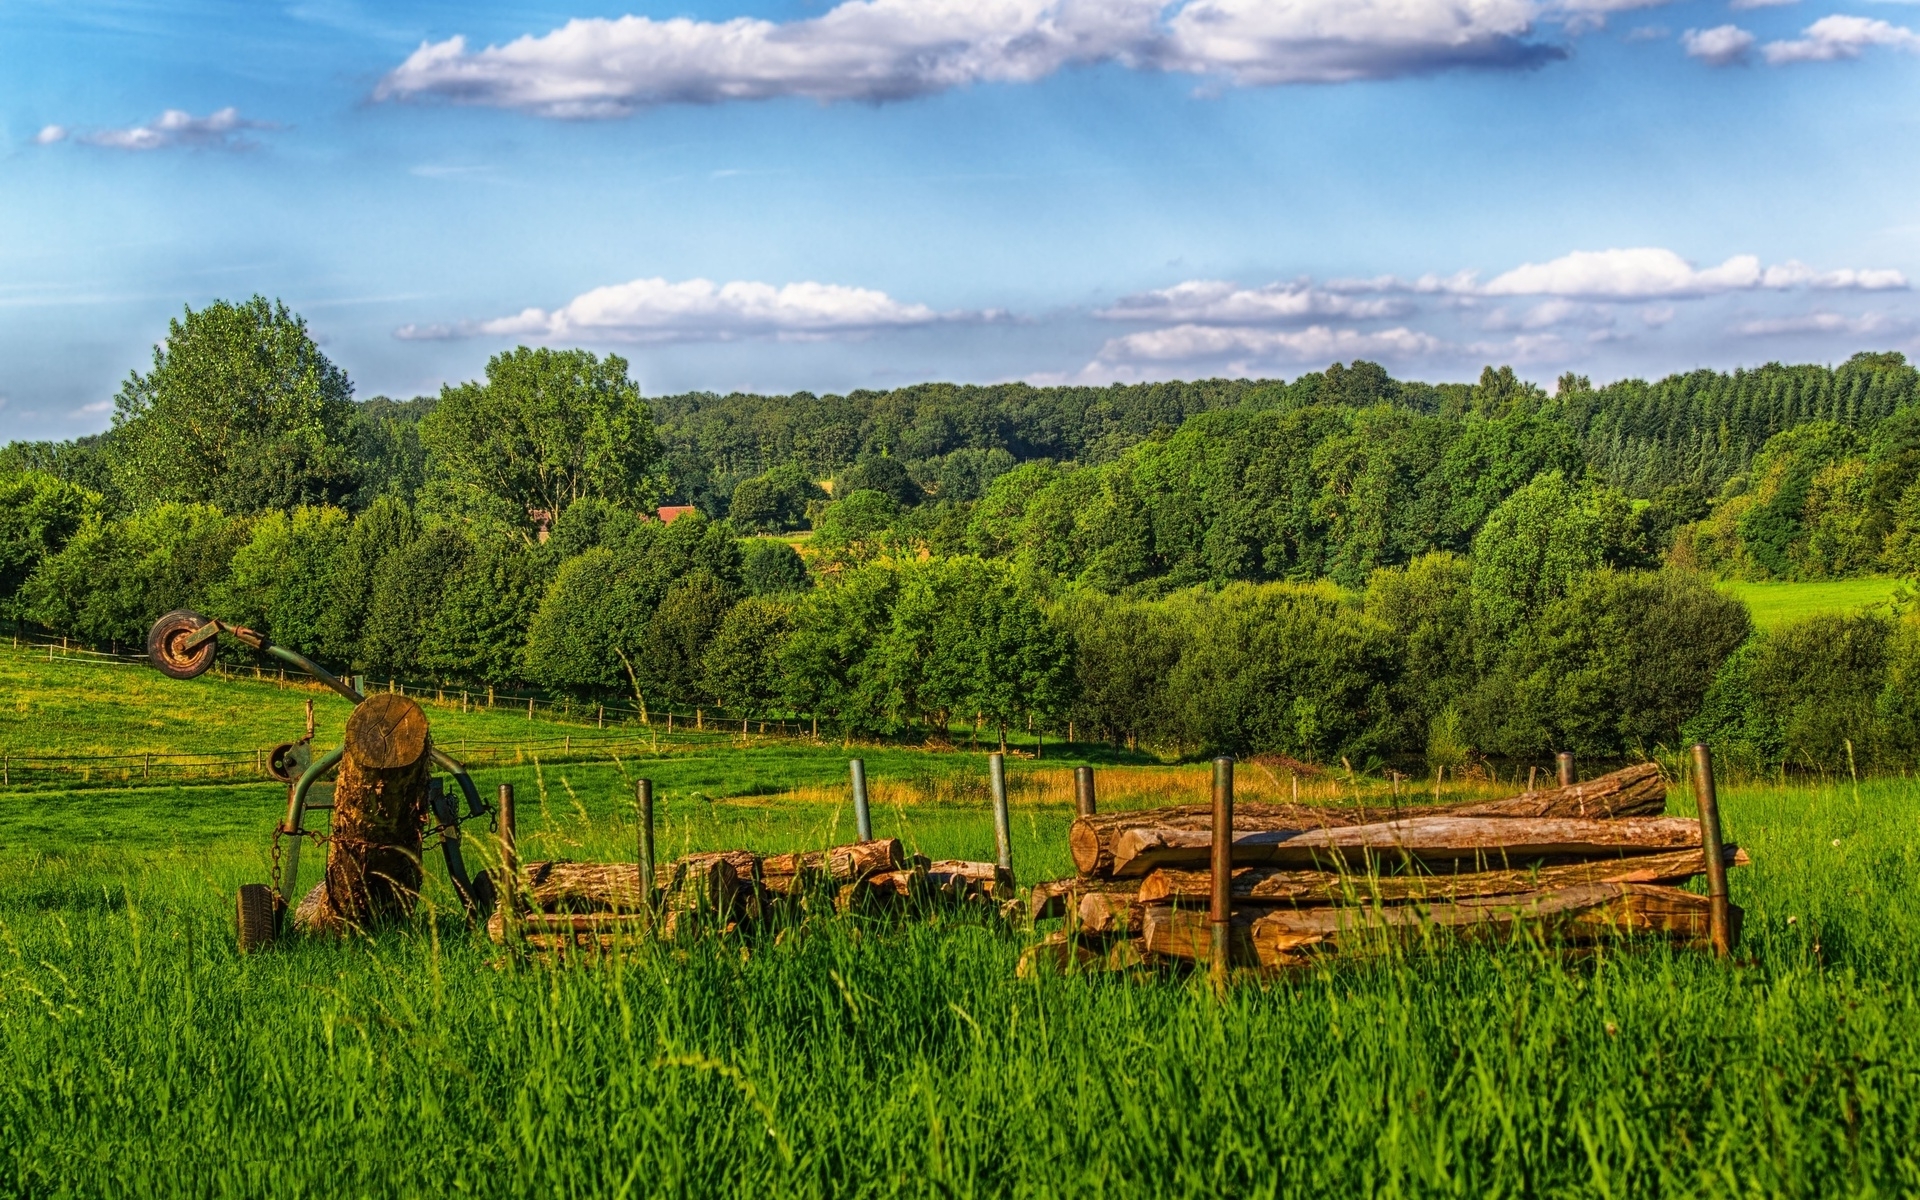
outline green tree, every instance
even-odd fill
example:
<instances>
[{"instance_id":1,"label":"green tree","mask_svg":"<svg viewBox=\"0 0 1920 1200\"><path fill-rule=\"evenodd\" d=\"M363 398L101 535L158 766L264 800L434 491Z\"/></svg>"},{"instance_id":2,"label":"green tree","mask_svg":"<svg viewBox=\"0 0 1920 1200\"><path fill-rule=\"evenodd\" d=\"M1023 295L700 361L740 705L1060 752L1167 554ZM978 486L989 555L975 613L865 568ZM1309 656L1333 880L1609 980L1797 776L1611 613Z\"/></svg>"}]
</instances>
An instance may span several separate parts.
<instances>
[{"instance_id":1,"label":"green tree","mask_svg":"<svg viewBox=\"0 0 1920 1200\"><path fill-rule=\"evenodd\" d=\"M476 532L471 550L442 581L443 598L430 625L423 632L422 665L438 678L495 685L524 677L524 644L549 579L548 558L509 531L495 529Z\"/></svg>"},{"instance_id":2,"label":"green tree","mask_svg":"<svg viewBox=\"0 0 1920 1200\"><path fill-rule=\"evenodd\" d=\"M419 523L405 503L394 497L382 496L356 517L336 561L328 589L328 603L316 630L318 641L304 652L316 658L349 664L354 670L372 668L362 642L383 566L389 557L407 549L421 534Z\"/></svg>"},{"instance_id":3,"label":"green tree","mask_svg":"<svg viewBox=\"0 0 1920 1200\"><path fill-rule=\"evenodd\" d=\"M18 617L16 599L29 578L46 560L59 553L90 517L97 517L101 509L100 495L44 472L30 471L11 475L0 475L0 617Z\"/></svg>"},{"instance_id":4,"label":"green tree","mask_svg":"<svg viewBox=\"0 0 1920 1200\"><path fill-rule=\"evenodd\" d=\"M870 489L853 492L827 507L815 529L811 544L827 562L838 564L858 564L868 562L884 554L891 545L890 534L900 511L895 501L884 493Z\"/></svg>"},{"instance_id":5,"label":"green tree","mask_svg":"<svg viewBox=\"0 0 1920 1200\"><path fill-rule=\"evenodd\" d=\"M89 515L61 550L46 560L29 580L21 595L25 619L96 646L143 645L150 623L170 610L184 607L210 611L236 551L249 540L249 521L232 517L211 506L164 503L117 520Z\"/></svg>"},{"instance_id":6,"label":"green tree","mask_svg":"<svg viewBox=\"0 0 1920 1200\"><path fill-rule=\"evenodd\" d=\"M1564 593L1575 579L1591 569L1631 557L1636 529L1629 503L1610 487L1572 487L1558 471L1549 471L1514 493L1489 515L1474 542L1472 581L1476 612L1492 632L1503 635L1519 627Z\"/></svg>"},{"instance_id":7,"label":"green tree","mask_svg":"<svg viewBox=\"0 0 1920 1200\"><path fill-rule=\"evenodd\" d=\"M794 629L779 652L786 700L795 711L826 718L846 733L884 728L889 719L888 686L880 655L892 622L892 609L899 592L897 572L887 566L874 564L850 569L803 596L795 610Z\"/></svg>"},{"instance_id":8,"label":"green tree","mask_svg":"<svg viewBox=\"0 0 1920 1200\"><path fill-rule=\"evenodd\" d=\"M786 463L757 476L743 480L734 489L727 515L740 530L751 532L785 532L806 528L809 503L826 500L827 494L797 463Z\"/></svg>"},{"instance_id":9,"label":"green tree","mask_svg":"<svg viewBox=\"0 0 1920 1200\"><path fill-rule=\"evenodd\" d=\"M651 613L635 667L650 692L672 704L701 705L712 703L713 697L707 688L702 659L738 594L709 570L697 569L674 581Z\"/></svg>"},{"instance_id":10,"label":"green tree","mask_svg":"<svg viewBox=\"0 0 1920 1200\"><path fill-rule=\"evenodd\" d=\"M421 420L419 434L432 471L427 494L434 505L467 515L491 517L532 537L539 512L558 519L576 502L592 496L632 510L650 508L660 490L654 473L662 455L648 408L627 374L627 361L611 354L603 360L583 350L530 349L524 346L489 359L485 381L444 387L438 405Z\"/></svg>"},{"instance_id":11,"label":"green tree","mask_svg":"<svg viewBox=\"0 0 1920 1200\"><path fill-rule=\"evenodd\" d=\"M288 512L267 512L254 520L249 541L234 554L229 574L216 591L213 608L219 616L263 631L274 641L308 654L322 653L337 564L349 538L350 527L345 513L338 508L303 506Z\"/></svg>"},{"instance_id":12,"label":"green tree","mask_svg":"<svg viewBox=\"0 0 1920 1200\"><path fill-rule=\"evenodd\" d=\"M150 372L130 374L117 396L109 449L115 483L135 507L165 502L208 503L239 515L309 504L339 504L357 485L348 442L352 384L313 342L304 320L279 303L257 296L244 303L217 302L170 322L167 341L155 348Z\"/></svg>"},{"instance_id":13,"label":"green tree","mask_svg":"<svg viewBox=\"0 0 1920 1200\"><path fill-rule=\"evenodd\" d=\"M765 539L754 539L744 542L741 571L743 587L749 595L768 596L805 591L811 586L811 579L804 561L794 547L784 542Z\"/></svg>"},{"instance_id":14,"label":"green tree","mask_svg":"<svg viewBox=\"0 0 1920 1200\"><path fill-rule=\"evenodd\" d=\"M449 523L429 527L417 538L384 557L374 578L360 650L370 670L405 679L433 672L428 637L447 604L446 581L461 574L474 548L465 530Z\"/></svg>"},{"instance_id":15,"label":"green tree","mask_svg":"<svg viewBox=\"0 0 1920 1200\"><path fill-rule=\"evenodd\" d=\"M703 689L730 713L746 716L767 717L778 707L785 691L781 670L781 653L794 625L793 603L789 599L763 596L747 596L728 610L701 657Z\"/></svg>"}]
</instances>

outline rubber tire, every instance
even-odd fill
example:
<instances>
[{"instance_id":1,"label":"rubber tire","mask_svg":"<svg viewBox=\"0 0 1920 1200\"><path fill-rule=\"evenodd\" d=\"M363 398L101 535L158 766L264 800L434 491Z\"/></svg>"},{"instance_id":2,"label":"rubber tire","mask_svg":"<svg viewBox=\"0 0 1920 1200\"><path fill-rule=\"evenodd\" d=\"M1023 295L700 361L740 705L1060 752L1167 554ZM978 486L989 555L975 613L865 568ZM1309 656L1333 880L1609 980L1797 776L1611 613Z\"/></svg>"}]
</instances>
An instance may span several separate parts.
<instances>
[{"instance_id":1,"label":"rubber tire","mask_svg":"<svg viewBox=\"0 0 1920 1200\"><path fill-rule=\"evenodd\" d=\"M277 907L272 889L262 884L245 884L239 889L236 913L236 930L239 949L242 954L248 954L271 947L277 933Z\"/></svg>"},{"instance_id":2,"label":"rubber tire","mask_svg":"<svg viewBox=\"0 0 1920 1200\"><path fill-rule=\"evenodd\" d=\"M185 680L202 675L214 665L217 639L209 638L185 654L173 649L176 643L206 625L207 619L189 610L179 609L164 615L150 629L147 644L148 657L152 665L171 678Z\"/></svg>"}]
</instances>

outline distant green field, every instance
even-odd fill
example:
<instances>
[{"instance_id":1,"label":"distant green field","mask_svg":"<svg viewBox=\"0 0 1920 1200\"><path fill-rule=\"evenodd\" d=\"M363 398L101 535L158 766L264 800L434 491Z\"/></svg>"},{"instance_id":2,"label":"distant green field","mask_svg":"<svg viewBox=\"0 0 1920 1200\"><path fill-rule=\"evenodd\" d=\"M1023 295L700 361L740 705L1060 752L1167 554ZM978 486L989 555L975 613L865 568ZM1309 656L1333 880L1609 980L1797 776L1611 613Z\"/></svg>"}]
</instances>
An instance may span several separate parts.
<instances>
[{"instance_id":1,"label":"distant green field","mask_svg":"<svg viewBox=\"0 0 1920 1200\"><path fill-rule=\"evenodd\" d=\"M1720 590L1745 602L1757 627L1765 629L1818 614L1854 612L1890 600L1898 588L1911 586L1907 581L1881 577L1805 582L1763 582L1727 581L1720 584Z\"/></svg>"}]
</instances>

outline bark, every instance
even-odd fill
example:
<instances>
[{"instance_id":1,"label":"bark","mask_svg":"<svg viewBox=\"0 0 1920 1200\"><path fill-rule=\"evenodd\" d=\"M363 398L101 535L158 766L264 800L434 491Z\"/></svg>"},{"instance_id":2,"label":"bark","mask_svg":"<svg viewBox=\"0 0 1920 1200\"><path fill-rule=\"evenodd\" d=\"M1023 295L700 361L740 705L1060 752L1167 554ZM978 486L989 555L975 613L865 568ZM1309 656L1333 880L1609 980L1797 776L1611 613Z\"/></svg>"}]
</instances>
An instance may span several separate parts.
<instances>
[{"instance_id":1,"label":"bark","mask_svg":"<svg viewBox=\"0 0 1920 1200\"><path fill-rule=\"evenodd\" d=\"M1236 833L1347 827L1410 817L1442 815L1612 818L1657 815L1664 811L1665 784L1656 765L1644 762L1574 786L1523 793L1503 800L1446 805L1370 806L1237 803L1233 820ZM1194 830L1211 830L1211 805L1183 805L1103 814L1076 819L1070 828L1069 843L1077 871L1086 876L1104 876L1113 872L1113 843L1128 829L1148 827Z\"/></svg>"},{"instance_id":2,"label":"bark","mask_svg":"<svg viewBox=\"0 0 1920 1200\"><path fill-rule=\"evenodd\" d=\"M347 723L344 755L336 772L325 875L318 894L310 893L295 913L295 926L309 932L338 933L351 928L365 929L411 913L423 879L420 856L427 806L427 781L430 767L428 725L424 714L413 700L393 695L375 695L357 705Z\"/></svg>"},{"instance_id":3,"label":"bark","mask_svg":"<svg viewBox=\"0 0 1920 1200\"><path fill-rule=\"evenodd\" d=\"M1109 940L1087 939L1063 932L1055 932L1023 952L1016 968L1017 978L1026 979L1045 969L1066 973L1076 970L1099 971L1119 971L1141 966L1144 962L1137 941L1124 939Z\"/></svg>"},{"instance_id":4,"label":"bark","mask_svg":"<svg viewBox=\"0 0 1920 1200\"><path fill-rule=\"evenodd\" d=\"M1341 907L1235 912L1231 944L1236 963L1269 967L1296 965L1315 953L1366 954L1422 938L1439 929L1467 938L1504 939L1520 925L1560 941L1593 942L1626 933L1652 933L1692 946L1707 945L1711 902L1705 897L1665 886L1631 883L1604 883L1429 906ZM1210 954L1211 929L1205 912L1154 904L1145 908L1142 939L1147 952L1161 957L1206 960ZM1741 910L1733 908L1736 936Z\"/></svg>"},{"instance_id":5,"label":"bark","mask_svg":"<svg viewBox=\"0 0 1920 1200\"><path fill-rule=\"evenodd\" d=\"M1307 905L1449 900L1547 890L1584 883L1644 883L1674 885L1706 872L1704 851L1683 850L1521 869L1375 876L1273 867L1240 867L1233 872L1232 891L1234 902ZM1211 871L1161 868L1148 875L1137 891L1140 903L1179 903L1188 907L1205 906L1211 898ZM1729 866L1747 865L1751 860L1738 847L1726 846L1723 860Z\"/></svg>"},{"instance_id":6,"label":"bark","mask_svg":"<svg viewBox=\"0 0 1920 1200\"><path fill-rule=\"evenodd\" d=\"M839 887L866 876L904 868L907 864L902 845L896 838L884 838L824 850L766 856L761 862L761 880L768 891L784 895L798 894L813 886Z\"/></svg>"},{"instance_id":7,"label":"bark","mask_svg":"<svg viewBox=\"0 0 1920 1200\"><path fill-rule=\"evenodd\" d=\"M1103 935L1130 932L1138 933L1142 927L1143 910L1136 897L1116 892L1089 891L1080 896L1076 915L1079 928L1086 933Z\"/></svg>"},{"instance_id":8,"label":"bark","mask_svg":"<svg viewBox=\"0 0 1920 1200\"><path fill-rule=\"evenodd\" d=\"M1369 859L1392 862L1405 858L1428 863L1468 862L1505 868L1542 859L1616 857L1626 853L1698 848L1701 836L1698 821L1683 818L1639 817L1608 819L1426 816L1351 827L1236 833L1232 855L1236 863L1365 870ZM1134 828L1122 833L1115 843L1113 877L1143 876L1160 867L1192 868L1210 863L1210 832L1163 828Z\"/></svg>"},{"instance_id":9,"label":"bark","mask_svg":"<svg viewBox=\"0 0 1920 1200\"><path fill-rule=\"evenodd\" d=\"M544 912L640 912L643 907L638 864L562 861L535 861L526 865L529 899L533 910Z\"/></svg>"},{"instance_id":10,"label":"bark","mask_svg":"<svg viewBox=\"0 0 1920 1200\"><path fill-rule=\"evenodd\" d=\"M1139 890L1134 879L1120 880L1075 877L1067 879L1048 881L1035 885L1030 894L1029 912L1032 919L1037 920L1062 917L1078 910L1081 896L1090 892L1117 892L1128 897L1134 897Z\"/></svg>"},{"instance_id":11,"label":"bark","mask_svg":"<svg viewBox=\"0 0 1920 1200\"><path fill-rule=\"evenodd\" d=\"M1016 894L1012 874L1000 870L995 863L960 860L939 860L930 864L928 871L929 886L933 895L944 900L957 901L1010 899Z\"/></svg>"}]
</instances>

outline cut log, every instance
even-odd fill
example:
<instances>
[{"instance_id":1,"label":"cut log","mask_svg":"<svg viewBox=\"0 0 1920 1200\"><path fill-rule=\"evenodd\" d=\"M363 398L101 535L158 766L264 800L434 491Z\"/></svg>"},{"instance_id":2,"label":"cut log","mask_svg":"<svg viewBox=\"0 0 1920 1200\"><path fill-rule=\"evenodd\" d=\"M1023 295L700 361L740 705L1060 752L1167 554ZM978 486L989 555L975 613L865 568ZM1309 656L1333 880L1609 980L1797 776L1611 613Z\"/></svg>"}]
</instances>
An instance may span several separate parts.
<instances>
[{"instance_id":1,"label":"cut log","mask_svg":"<svg viewBox=\"0 0 1920 1200\"><path fill-rule=\"evenodd\" d=\"M1549 858L1591 858L1699 847L1701 836L1698 821L1680 818L1646 817L1599 820L1590 819L1434 816L1404 819L1359 826L1236 833L1233 852L1236 863L1365 870L1369 859L1395 861L1404 858L1429 863L1473 862L1483 867L1507 868ZM1115 842L1113 877L1143 876L1160 867L1194 868L1210 861L1211 837L1209 832L1162 828L1137 828L1124 831Z\"/></svg>"},{"instance_id":2,"label":"cut log","mask_svg":"<svg viewBox=\"0 0 1920 1200\"><path fill-rule=\"evenodd\" d=\"M1587 818L1598 819L1661 814L1665 803L1665 784L1656 765L1644 762L1574 786L1525 793L1497 801L1430 806L1416 805L1402 807L1237 803L1233 820L1236 832L1341 828L1405 818L1444 815ZM1115 841L1130 828L1211 830L1211 805L1180 805L1167 807L1107 813L1076 819L1069 830L1069 845L1077 870L1084 876L1104 876L1112 873Z\"/></svg>"},{"instance_id":3,"label":"cut log","mask_svg":"<svg viewBox=\"0 0 1920 1200\"><path fill-rule=\"evenodd\" d=\"M1075 971L1122 971L1144 965L1145 961L1137 939L1086 939L1064 932L1054 932L1023 952L1016 967L1016 978L1029 979L1043 969L1064 973Z\"/></svg>"},{"instance_id":4,"label":"cut log","mask_svg":"<svg viewBox=\"0 0 1920 1200\"><path fill-rule=\"evenodd\" d=\"M1232 943L1236 961L1270 967L1294 965L1304 956L1316 953L1369 953L1440 930L1467 937L1507 937L1519 924L1561 941L1594 942L1619 934L1653 933L1690 945L1706 945L1711 907L1707 898L1674 888L1648 884L1600 883L1515 895L1468 900L1450 904L1236 911ZM1210 926L1204 912L1167 905L1151 905L1144 910L1143 941L1149 954L1204 961L1210 952Z\"/></svg>"},{"instance_id":5,"label":"cut log","mask_svg":"<svg viewBox=\"0 0 1920 1200\"><path fill-rule=\"evenodd\" d=\"M1232 893L1234 902L1307 905L1444 900L1548 890L1577 884L1610 882L1676 885L1706 872L1706 863L1703 851L1681 850L1527 868L1453 873L1415 873L1385 876L1268 866L1239 868L1233 872ZM1161 868L1148 875L1137 892L1140 903L1178 902L1190 906L1206 905L1211 895L1211 871ZM1727 846L1724 859L1728 866L1747 866L1751 860L1739 847Z\"/></svg>"},{"instance_id":6,"label":"cut log","mask_svg":"<svg viewBox=\"0 0 1920 1200\"><path fill-rule=\"evenodd\" d=\"M1142 922L1142 910L1137 898L1123 893L1108 891L1089 891L1080 896L1077 911L1078 928L1088 933L1102 935L1140 931Z\"/></svg>"},{"instance_id":7,"label":"cut log","mask_svg":"<svg viewBox=\"0 0 1920 1200\"><path fill-rule=\"evenodd\" d=\"M1030 894L1029 912L1032 919L1039 920L1062 917L1078 910L1081 896L1090 892L1116 892L1131 899L1140 891L1134 879L1119 880L1075 877L1067 879L1047 881L1035 885Z\"/></svg>"},{"instance_id":8,"label":"cut log","mask_svg":"<svg viewBox=\"0 0 1920 1200\"><path fill-rule=\"evenodd\" d=\"M323 893L317 898L310 894L295 913L295 927L315 933L337 933L349 928L367 928L410 913L422 882L421 845L428 805L429 743L426 718L415 701L396 695L375 695L355 707L345 729L345 752L336 773Z\"/></svg>"},{"instance_id":9,"label":"cut log","mask_svg":"<svg viewBox=\"0 0 1920 1200\"><path fill-rule=\"evenodd\" d=\"M837 887L866 876L901 869L907 865L902 844L894 837L840 846L822 851L801 852L767 856L761 860L761 879L768 891L783 895L798 894L813 886Z\"/></svg>"},{"instance_id":10,"label":"cut log","mask_svg":"<svg viewBox=\"0 0 1920 1200\"><path fill-rule=\"evenodd\" d=\"M636 913L643 908L638 865L630 863L577 862L561 860L528 863L526 869L531 906L537 912L589 912L608 911ZM661 879L669 877L670 866L662 869Z\"/></svg>"},{"instance_id":11,"label":"cut log","mask_svg":"<svg viewBox=\"0 0 1920 1200\"><path fill-rule=\"evenodd\" d=\"M983 900L1005 900L1014 897L1015 883L1010 872L1004 872L994 863L963 860L939 860L931 863L928 869L928 879L931 892L937 898L952 901Z\"/></svg>"}]
</instances>

